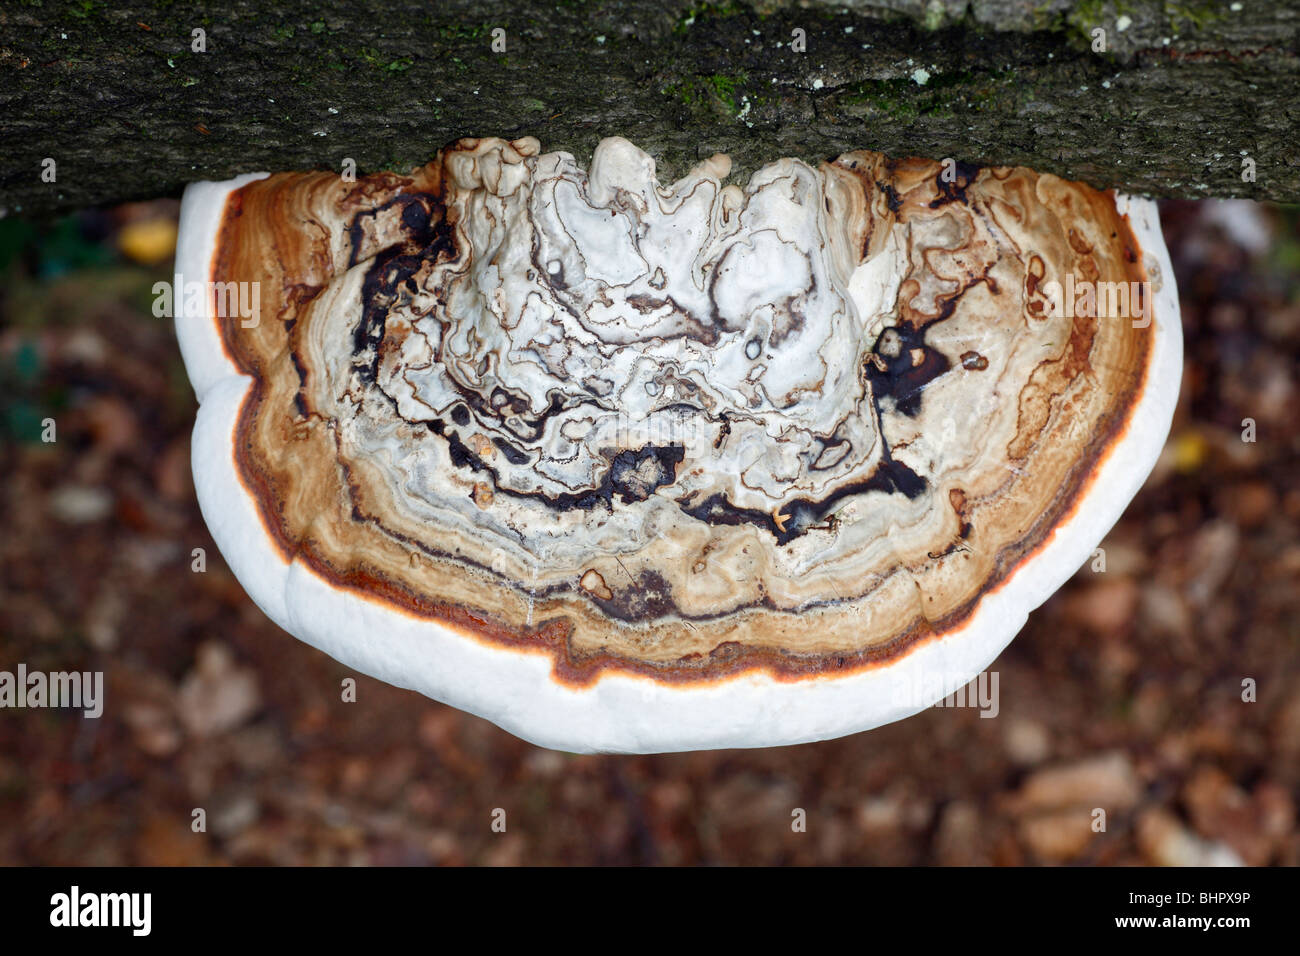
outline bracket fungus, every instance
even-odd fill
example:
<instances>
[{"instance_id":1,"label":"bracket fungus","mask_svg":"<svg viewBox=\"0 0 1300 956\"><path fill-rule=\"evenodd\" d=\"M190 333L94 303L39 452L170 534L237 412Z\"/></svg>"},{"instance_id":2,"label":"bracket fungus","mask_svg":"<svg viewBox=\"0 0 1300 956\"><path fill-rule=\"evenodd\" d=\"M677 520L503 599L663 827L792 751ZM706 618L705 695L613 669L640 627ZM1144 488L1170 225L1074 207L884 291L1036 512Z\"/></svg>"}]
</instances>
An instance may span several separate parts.
<instances>
[{"instance_id":1,"label":"bracket fungus","mask_svg":"<svg viewBox=\"0 0 1300 956\"><path fill-rule=\"evenodd\" d=\"M186 191L177 271L203 285L178 314L178 337L200 404L192 453L199 502L216 541L250 596L282 628L358 670L483 716L527 740L564 750L642 752L787 744L835 737L905 717L952 693L990 664L1039 604L1084 563L1149 473L1169 427L1182 367L1178 298L1154 204L1021 168L982 168L853 152L818 167L785 158L756 171L747 186L723 185L731 163L719 154L664 188L649 156L621 138L602 140L585 172L567 152L541 154L537 140L463 139L408 175L255 174ZM227 307L248 282L260 313L250 319Z\"/></svg>"}]
</instances>

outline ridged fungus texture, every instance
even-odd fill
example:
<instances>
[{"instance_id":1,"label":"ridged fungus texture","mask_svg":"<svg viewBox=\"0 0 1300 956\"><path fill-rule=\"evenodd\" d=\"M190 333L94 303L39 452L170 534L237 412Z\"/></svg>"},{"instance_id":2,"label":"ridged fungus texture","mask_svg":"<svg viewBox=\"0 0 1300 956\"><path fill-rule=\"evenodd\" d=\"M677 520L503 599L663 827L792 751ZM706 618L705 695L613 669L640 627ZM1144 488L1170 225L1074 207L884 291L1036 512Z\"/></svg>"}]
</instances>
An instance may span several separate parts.
<instances>
[{"instance_id":1,"label":"ridged fungus texture","mask_svg":"<svg viewBox=\"0 0 1300 956\"><path fill-rule=\"evenodd\" d=\"M275 174L232 191L220 219L211 279L260 283L261 320L219 319L225 352L255 383L241 409L235 451L238 472L276 546L343 590L449 625L469 638L547 652L560 679L582 686L612 668L674 682L705 681L754 667L791 679L875 665L959 624L1072 514L1098 463L1124 430L1150 370L1151 330L1084 297L1062 306L1058 289L1132 288L1137 308L1152 276L1114 196L1045 173L850 153L817 168L786 158L762 168L744 186L724 185L730 161L715 155L672 186L659 186L652 159L622 138L602 140L585 172L567 152L541 154L536 140L462 139L410 175Z\"/></svg>"}]
</instances>

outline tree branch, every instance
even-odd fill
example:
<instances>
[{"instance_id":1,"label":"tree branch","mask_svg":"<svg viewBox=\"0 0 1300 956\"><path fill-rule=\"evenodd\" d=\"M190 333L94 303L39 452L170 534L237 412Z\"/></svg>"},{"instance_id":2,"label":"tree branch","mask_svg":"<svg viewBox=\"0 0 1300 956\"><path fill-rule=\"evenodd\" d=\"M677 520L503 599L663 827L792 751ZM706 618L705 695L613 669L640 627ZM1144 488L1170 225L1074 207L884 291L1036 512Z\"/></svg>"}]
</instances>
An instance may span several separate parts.
<instances>
[{"instance_id":1,"label":"tree branch","mask_svg":"<svg viewBox=\"0 0 1300 956\"><path fill-rule=\"evenodd\" d=\"M47 214L74 207L175 194L188 182L265 169L340 168L351 157L362 172L424 164L440 146L466 135L537 136L545 150L565 149L585 160L600 137L621 134L656 156L664 181L716 151L731 153L740 179L766 162L791 154L814 162L854 148L987 164L1018 164L1133 192L1182 197L1227 196L1299 201L1300 15L1295 4L1213 3L903 0L872 4L771 0L702 4L682 0L381 2L374 0L288 0L260 7L245 0L215 0L201 13L168 2L123 9L105 2L26 2L0 11L0 205L6 213ZM42 181L46 158L55 160L56 181ZM1243 159L1253 161L1256 180L1243 182ZM1097 29L1105 31L1106 52L1093 52ZM504 30L505 52L492 49L497 27ZM200 28L207 52L191 49Z\"/></svg>"}]
</instances>

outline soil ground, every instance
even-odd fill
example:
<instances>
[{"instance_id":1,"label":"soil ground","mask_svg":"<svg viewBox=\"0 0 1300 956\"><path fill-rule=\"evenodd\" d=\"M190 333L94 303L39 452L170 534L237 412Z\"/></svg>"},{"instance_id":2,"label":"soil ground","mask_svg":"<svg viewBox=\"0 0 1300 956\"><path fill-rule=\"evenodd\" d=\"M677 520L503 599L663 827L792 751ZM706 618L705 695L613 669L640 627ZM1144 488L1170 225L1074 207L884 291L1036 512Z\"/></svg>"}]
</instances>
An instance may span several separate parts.
<instances>
[{"instance_id":1,"label":"soil ground","mask_svg":"<svg viewBox=\"0 0 1300 956\"><path fill-rule=\"evenodd\" d=\"M46 229L0 220L0 669L104 670L109 706L97 721L61 710L0 710L0 864L323 864L776 863L959 864L1300 863L1295 807L1300 791L1300 287L1300 210L1241 202L1165 203L1162 212L1182 295L1187 346L1183 396L1162 462L1106 541L1106 572L1084 568L1038 612L998 661L999 715L946 707L858 736L794 748L636 757L576 756L536 749L484 721L361 676L356 703L339 702L344 667L280 631L245 597L204 528L189 475L189 437L195 406L169 321L151 316L151 284L170 276L170 261L141 265L140 233L175 218L174 202L79 214ZM44 418L57 420L57 441L40 441ZM206 549L206 572L191 572L193 548ZM491 829L495 809L507 811L506 833ZM206 831L191 828L196 807L206 811ZM804 833L791 827L797 807L807 812ZM1255 421L1255 442L1243 441L1243 419ZM1094 829L1096 807L1106 809L1104 832Z\"/></svg>"}]
</instances>

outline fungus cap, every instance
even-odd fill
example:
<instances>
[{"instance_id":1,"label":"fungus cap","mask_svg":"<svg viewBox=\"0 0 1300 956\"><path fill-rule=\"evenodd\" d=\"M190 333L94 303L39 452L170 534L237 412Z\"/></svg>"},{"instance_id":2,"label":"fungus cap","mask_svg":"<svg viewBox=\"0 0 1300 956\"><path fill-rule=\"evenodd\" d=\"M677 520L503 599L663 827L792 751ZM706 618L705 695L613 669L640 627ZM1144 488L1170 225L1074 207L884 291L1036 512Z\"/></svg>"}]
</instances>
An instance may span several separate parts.
<instances>
[{"instance_id":1,"label":"fungus cap","mask_svg":"<svg viewBox=\"0 0 1300 956\"><path fill-rule=\"evenodd\" d=\"M197 497L215 540L249 595L279 626L357 670L485 717L529 741L570 751L645 752L789 744L835 737L903 718L952 693L989 665L1037 607L1088 558L1153 467L1169 426L1182 368L1178 299L1154 204L1019 168L982 168L853 152L817 168L786 158L758 170L745 187L722 185L731 164L717 155L665 188L650 157L620 138L602 140L586 173L567 152L541 154L536 140L463 139L408 175L257 174L187 188L177 256L178 281L202 283L199 295L178 295L177 334L200 404L192 448Z\"/></svg>"}]
</instances>

